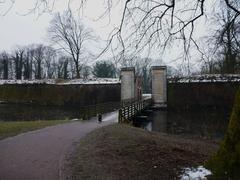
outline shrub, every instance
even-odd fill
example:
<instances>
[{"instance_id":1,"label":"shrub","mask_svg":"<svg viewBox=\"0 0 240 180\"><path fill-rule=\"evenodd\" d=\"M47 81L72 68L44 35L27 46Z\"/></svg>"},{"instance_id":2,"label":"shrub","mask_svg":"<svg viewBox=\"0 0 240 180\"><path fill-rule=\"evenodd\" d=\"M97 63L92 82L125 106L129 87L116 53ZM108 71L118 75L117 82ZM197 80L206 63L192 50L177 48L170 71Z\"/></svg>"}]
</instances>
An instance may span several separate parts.
<instances>
[{"instance_id":1,"label":"shrub","mask_svg":"<svg viewBox=\"0 0 240 180\"><path fill-rule=\"evenodd\" d=\"M215 178L224 178L239 179L240 175L240 89L239 89L236 95L235 102L231 116L229 123L228 128L223 141L217 153L213 156L209 160L206 165L209 169L211 169L213 173Z\"/></svg>"}]
</instances>

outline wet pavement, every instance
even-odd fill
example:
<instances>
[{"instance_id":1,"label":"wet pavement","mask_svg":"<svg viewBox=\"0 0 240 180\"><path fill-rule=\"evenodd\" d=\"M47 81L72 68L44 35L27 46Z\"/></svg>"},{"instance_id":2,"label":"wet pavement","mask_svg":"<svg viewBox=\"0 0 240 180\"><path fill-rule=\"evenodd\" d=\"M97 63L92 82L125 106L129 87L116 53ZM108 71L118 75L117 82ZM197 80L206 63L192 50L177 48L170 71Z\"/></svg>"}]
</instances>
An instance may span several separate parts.
<instances>
[{"instance_id":1,"label":"wet pavement","mask_svg":"<svg viewBox=\"0 0 240 180\"><path fill-rule=\"evenodd\" d=\"M8 138L0 141L0 180L57 180L62 178L62 172L64 163L64 159L67 153L71 152L75 145L80 139L93 130L116 122L118 115L116 111L112 113L106 114L103 117L103 122L99 123L96 118L86 121L75 121L70 123L49 127L42 129L21 134L17 136Z\"/></svg>"}]
</instances>

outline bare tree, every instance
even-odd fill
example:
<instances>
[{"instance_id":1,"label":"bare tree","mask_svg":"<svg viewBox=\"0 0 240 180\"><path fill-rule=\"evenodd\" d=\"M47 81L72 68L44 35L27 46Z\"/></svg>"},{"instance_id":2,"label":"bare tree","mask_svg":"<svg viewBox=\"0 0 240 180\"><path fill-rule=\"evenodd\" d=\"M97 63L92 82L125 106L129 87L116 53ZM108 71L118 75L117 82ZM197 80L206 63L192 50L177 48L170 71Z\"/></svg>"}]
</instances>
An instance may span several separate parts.
<instances>
[{"instance_id":1,"label":"bare tree","mask_svg":"<svg viewBox=\"0 0 240 180\"><path fill-rule=\"evenodd\" d=\"M219 21L221 26L219 30L217 30L214 37L216 40L216 50L218 54L223 54L223 72L226 73L235 73L237 66L237 56L240 52L240 21L234 17L236 15L232 14L229 10L225 11L218 15L221 17L221 21Z\"/></svg>"},{"instance_id":2,"label":"bare tree","mask_svg":"<svg viewBox=\"0 0 240 180\"><path fill-rule=\"evenodd\" d=\"M52 47L48 46L46 46L44 52L44 64L45 68L44 68L46 72L45 73L46 78L52 79L54 77L55 71L56 56L57 56L56 52Z\"/></svg>"},{"instance_id":3,"label":"bare tree","mask_svg":"<svg viewBox=\"0 0 240 180\"><path fill-rule=\"evenodd\" d=\"M2 52L0 55L0 58L1 68L3 72L2 75L3 73L3 79L6 79L4 80L8 79L9 75L8 69L9 65L9 61L10 57L9 56L6 52Z\"/></svg>"},{"instance_id":4,"label":"bare tree","mask_svg":"<svg viewBox=\"0 0 240 180\"><path fill-rule=\"evenodd\" d=\"M109 36L106 48L102 51L104 52L110 49L115 55L116 49L121 49L118 57L123 59L125 54L130 50L133 50L134 56L148 47L150 51L154 45L164 50L174 40L181 40L184 51L187 55L191 47L193 46L199 49L198 44L194 38L194 34L196 29L196 25L200 19L208 17L207 10L208 6L214 6L211 10L214 15L214 9L218 9L223 1L228 10L232 13L234 18L230 21L232 22L240 17L240 1L236 0L215 0L211 1L203 0L103 0L106 4L106 8L100 18L108 17L111 18L111 12L115 10L116 4L119 5L121 12L119 12L121 18L117 26L113 28L113 29ZM53 23L58 22L56 27L52 26L53 27L51 31L61 32L60 35L53 38L55 42L66 42L61 44L65 48L71 46L66 50L74 57L75 63L77 58L76 49L73 49L74 39L75 35L71 37L65 35L74 30L70 30L73 26L67 27L68 30L62 30L67 28L64 24L72 24L64 22L69 18L63 18L58 14L53 22ZM34 0L35 6L31 9L33 11L42 13L52 11L56 0ZM79 8L84 7L83 5L89 1L87 0L79 0ZM13 5L17 0L11 0ZM72 0L64 0L69 2L70 5ZM79 72L78 65L75 70ZM71 12L68 16L72 19ZM117 46L115 42L119 42ZM185 58L189 58L186 54Z\"/></svg>"},{"instance_id":5,"label":"bare tree","mask_svg":"<svg viewBox=\"0 0 240 180\"><path fill-rule=\"evenodd\" d=\"M82 68L81 72L82 74L83 79L88 79L88 78L91 74L91 72L92 68L90 66L84 65Z\"/></svg>"},{"instance_id":6,"label":"bare tree","mask_svg":"<svg viewBox=\"0 0 240 180\"><path fill-rule=\"evenodd\" d=\"M34 67L35 79L42 79L43 75L43 66L42 66L43 64L45 52L44 53L45 49L45 46L41 44L37 45L36 46L34 49L34 63L33 61Z\"/></svg>"},{"instance_id":7,"label":"bare tree","mask_svg":"<svg viewBox=\"0 0 240 180\"><path fill-rule=\"evenodd\" d=\"M80 78L81 62L81 58L85 50L85 45L89 40L93 39L92 32L91 30L87 28L80 22L75 19L71 11L69 10L61 14L57 13L50 23L50 27L48 31L50 37L52 41L56 44L67 53L71 56L75 64L76 76L76 78Z\"/></svg>"},{"instance_id":8,"label":"bare tree","mask_svg":"<svg viewBox=\"0 0 240 180\"><path fill-rule=\"evenodd\" d=\"M19 47L18 49L17 47L17 49L12 57L13 61L14 61L15 69L15 78L18 79L22 79L23 66L24 56L24 49Z\"/></svg>"},{"instance_id":9,"label":"bare tree","mask_svg":"<svg viewBox=\"0 0 240 180\"><path fill-rule=\"evenodd\" d=\"M57 70L57 78L59 78L68 79L69 77L69 72L68 67L70 60L71 62L71 57L63 56L61 56L58 61Z\"/></svg>"},{"instance_id":10,"label":"bare tree","mask_svg":"<svg viewBox=\"0 0 240 180\"><path fill-rule=\"evenodd\" d=\"M32 79L33 77L32 78L33 70L34 54L35 49L34 51L34 45L30 45L26 47L25 48L25 55L24 66L23 64L24 68L24 72L23 73L24 79Z\"/></svg>"},{"instance_id":11,"label":"bare tree","mask_svg":"<svg viewBox=\"0 0 240 180\"><path fill-rule=\"evenodd\" d=\"M154 46L155 46L164 50L175 40L179 41L183 43L183 51L187 60L190 47L195 46L199 50L198 44L194 37L195 27L199 20L207 17L206 8L210 5L208 0L156 0L158 1L151 0L127 0L123 1L117 1L122 7L122 17L118 27L114 29L109 37L107 46L103 52L114 47L111 45L116 41L121 44L120 58L124 58L124 54L128 53L129 49L133 50L133 56L147 48L150 50ZM212 1L212 5L217 9L224 3L229 11L233 14L233 18L231 20L230 24L240 17L240 1L222 0ZM107 15L112 11L115 0L107 0L107 9L104 15ZM119 45L111 51L115 52ZM212 8L212 14L214 14L214 8Z\"/></svg>"},{"instance_id":12,"label":"bare tree","mask_svg":"<svg viewBox=\"0 0 240 180\"><path fill-rule=\"evenodd\" d=\"M240 53L240 19L236 17L236 13L232 12L222 1L220 9L213 19L213 23L215 27L214 31L207 37L207 42L204 42L201 48L202 50L202 60L204 61L203 70L207 73L235 73L239 72L239 58L238 54Z\"/></svg>"}]
</instances>

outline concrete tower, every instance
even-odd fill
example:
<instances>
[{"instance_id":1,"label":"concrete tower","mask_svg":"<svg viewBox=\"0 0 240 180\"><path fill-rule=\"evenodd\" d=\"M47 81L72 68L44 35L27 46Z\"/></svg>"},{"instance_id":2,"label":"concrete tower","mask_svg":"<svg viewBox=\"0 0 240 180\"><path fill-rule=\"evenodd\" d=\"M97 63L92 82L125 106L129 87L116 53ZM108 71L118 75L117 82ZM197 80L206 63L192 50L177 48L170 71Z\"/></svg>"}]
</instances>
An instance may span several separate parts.
<instances>
[{"instance_id":1,"label":"concrete tower","mask_svg":"<svg viewBox=\"0 0 240 180\"><path fill-rule=\"evenodd\" d=\"M154 66L151 68L152 80L152 96L153 104L156 108L157 107L163 108L167 106L167 67L165 66Z\"/></svg>"},{"instance_id":2,"label":"concrete tower","mask_svg":"<svg viewBox=\"0 0 240 180\"><path fill-rule=\"evenodd\" d=\"M135 98L135 68L133 67L125 67L127 68L122 68L121 71L121 99L122 101L126 100L130 100Z\"/></svg>"}]
</instances>

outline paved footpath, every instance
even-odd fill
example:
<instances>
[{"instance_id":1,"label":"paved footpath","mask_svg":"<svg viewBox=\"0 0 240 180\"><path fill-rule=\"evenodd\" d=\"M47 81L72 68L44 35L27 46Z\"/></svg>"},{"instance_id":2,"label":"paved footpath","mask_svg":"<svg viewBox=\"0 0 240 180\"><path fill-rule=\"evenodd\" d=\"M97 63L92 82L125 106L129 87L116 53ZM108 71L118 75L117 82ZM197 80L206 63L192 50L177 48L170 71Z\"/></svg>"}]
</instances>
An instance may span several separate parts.
<instances>
[{"instance_id":1,"label":"paved footpath","mask_svg":"<svg viewBox=\"0 0 240 180\"><path fill-rule=\"evenodd\" d=\"M83 137L88 133L96 129L113 123L117 121L117 114L116 112L110 113L103 116L103 122L98 124L96 118L86 121L77 121L65 124L49 127L42 129L21 134L17 136L8 138L0 141L0 180L58 180L62 178L62 170L64 163L64 159L65 155L71 151L76 143Z\"/></svg>"}]
</instances>

